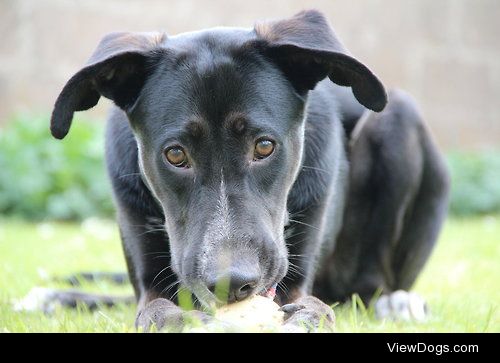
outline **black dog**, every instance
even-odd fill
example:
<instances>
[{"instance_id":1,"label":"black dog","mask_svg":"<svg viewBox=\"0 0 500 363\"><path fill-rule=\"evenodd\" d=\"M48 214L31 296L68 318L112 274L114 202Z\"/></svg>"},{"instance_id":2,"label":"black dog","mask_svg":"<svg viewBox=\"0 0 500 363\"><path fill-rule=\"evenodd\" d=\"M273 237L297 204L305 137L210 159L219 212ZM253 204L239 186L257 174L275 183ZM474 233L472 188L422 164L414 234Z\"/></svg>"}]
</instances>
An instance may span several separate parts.
<instances>
[{"instance_id":1,"label":"black dog","mask_svg":"<svg viewBox=\"0 0 500 363\"><path fill-rule=\"evenodd\" d=\"M106 139L106 158L118 212L118 220L130 277L138 300L138 325L148 328L151 323L161 326L182 321L182 311L173 304L179 285L189 289L203 306L220 302L214 291L220 281L229 282L229 303L269 291L279 282L278 298L292 322L305 320L314 325L321 316L329 316L330 308L309 294L328 302L344 301L356 292L367 302L380 288L384 294L410 288L432 250L447 209L448 176L444 164L409 96L399 91L387 92L374 74L346 51L321 13L307 10L288 19L257 24L254 29L218 28L170 37L154 33L115 33L105 36L86 65L67 82L56 103L51 122L51 133L60 140L68 133L74 112L89 109L103 96L117 104L109 118ZM403 298L403 305L410 307L411 298Z\"/></svg>"}]
</instances>

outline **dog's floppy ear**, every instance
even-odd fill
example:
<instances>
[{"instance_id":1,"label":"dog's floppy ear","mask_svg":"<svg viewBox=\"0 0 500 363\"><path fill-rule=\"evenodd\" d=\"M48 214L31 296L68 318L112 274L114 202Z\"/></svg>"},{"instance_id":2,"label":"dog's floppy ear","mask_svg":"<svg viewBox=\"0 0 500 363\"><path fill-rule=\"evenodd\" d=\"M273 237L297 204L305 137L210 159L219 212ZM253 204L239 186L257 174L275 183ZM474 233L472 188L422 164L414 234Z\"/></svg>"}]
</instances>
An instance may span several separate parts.
<instances>
[{"instance_id":1,"label":"dog's floppy ear","mask_svg":"<svg viewBox=\"0 0 500 363\"><path fill-rule=\"evenodd\" d=\"M57 98L51 118L51 132L54 137L60 139L66 136L70 128L74 112L89 109L96 105L101 95L114 101L116 105L125 110L129 108L134 104L147 76L146 61L165 39L165 35L161 33L136 33L120 32L106 35L101 41L85 66L68 81Z\"/></svg>"},{"instance_id":2,"label":"dog's floppy ear","mask_svg":"<svg viewBox=\"0 0 500 363\"><path fill-rule=\"evenodd\" d=\"M364 106L375 111L381 111L387 102L387 97L384 87L378 78L363 64L351 56L341 43L323 15L315 10L303 11L288 19L260 23L256 24L255 29L258 39L263 42L262 47L265 52L281 69L299 93L304 93L314 88L317 83L328 76L334 82L342 86L350 86L356 99Z\"/></svg>"}]
</instances>

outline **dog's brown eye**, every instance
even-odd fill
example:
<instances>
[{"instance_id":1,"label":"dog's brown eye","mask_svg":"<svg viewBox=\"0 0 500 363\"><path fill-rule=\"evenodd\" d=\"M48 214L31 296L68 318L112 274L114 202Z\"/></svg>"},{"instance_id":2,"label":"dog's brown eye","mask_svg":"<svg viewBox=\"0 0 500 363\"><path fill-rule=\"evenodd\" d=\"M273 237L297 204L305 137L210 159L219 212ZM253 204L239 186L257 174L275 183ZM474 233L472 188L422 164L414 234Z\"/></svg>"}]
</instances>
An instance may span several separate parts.
<instances>
[{"instance_id":1,"label":"dog's brown eye","mask_svg":"<svg viewBox=\"0 0 500 363\"><path fill-rule=\"evenodd\" d=\"M262 140L258 140L255 146L254 157L255 160L258 160L266 158L272 154L274 150L275 147L274 142L268 139L260 139Z\"/></svg>"},{"instance_id":2,"label":"dog's brown eye","mask_svg":"<svg viewBox=\"0 0 500 363\"><path fill-rule=\"evenodd\" d=\"M166 149L164 153L166 158L169 163L176 167L187 167L188 163L186 154L182 148L178 146L174 146L176 147L171 147Z\"/></svg>"}]
</instances>

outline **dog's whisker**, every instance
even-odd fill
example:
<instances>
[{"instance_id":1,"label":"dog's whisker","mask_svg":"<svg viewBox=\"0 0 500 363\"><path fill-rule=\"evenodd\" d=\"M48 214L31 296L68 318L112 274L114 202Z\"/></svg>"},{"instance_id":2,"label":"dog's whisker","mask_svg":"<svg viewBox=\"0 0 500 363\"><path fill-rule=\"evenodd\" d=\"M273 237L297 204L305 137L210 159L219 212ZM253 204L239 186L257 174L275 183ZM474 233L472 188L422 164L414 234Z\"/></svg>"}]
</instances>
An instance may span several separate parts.
<instances>
[{"instance_id":1,"label":"dog's whisker","mask_svg":"<svg viewBox=\"0 0 500 363\"><path fill-rule=\"evenodd\" d=\"M308 233L309 232L303 231L296 233L286 237L288 239L290 239L298 236L301 235Z\"/></svg>"},{"instance_id":2,"label":"dog's whisker","mask_svg":"<svg viewBox=\"0 0 500 363\"><path fill-rule=\"evenodd\" d=\"M174 281L168 285L162 290L161 294L163 294L163 292L167 293L168 294L172 288L176 287L180 282L180 280L176 280Z\"/></svg>"},{"instance_id":3,"label":"dog's whisker","mask_svg":"<svg viewBox=\"0 0 500 363\"><path fill-rule=\"evenodd\" d=\"M293 219L288 219L292 222L306 226L312 228L316 230L320 230L319 228L310 224L297 220Z\"/></svg>"},{"instance_id":4,"label":"dog's whisker","mask_svg":"<svg viewBox=\"0 0 500 363\"><path fill-rule=\"evenodd\" d=\"M198 305L196 304L201 304L202 306L202 303L195 294L194 296L193 294L193 305L196 306Z\"/></svg>"},{"instance_id":5,"label":"dog's whisker","mask_svg":"<svg viewBox=\"0 0 500 363\"><path fill-rule=\"evenodd\" d=\"M172 294L171 299L172 300L174 300L180 292L181 290L181 288L179 288Z\"/></svg>"},{"instance_id":6,"label":"dog's whisker","mask_svg":"<svg viewBox=\"0 0 500 363\"><path fill-rule=\"evenodd\" d=\"M165 258L169 258L172 256L168 255L159 255L161 256L157 256L152 258L153 260L158 259Z\"/></svg>"},{"instance_id":7,"label":"dog's whisker","mask_svg":"<svg viewBox=\"0 0 500 363\"><path fill-rule=\"evenodd\" d=\"M125 174L117 177L121 179L127 177L135 176L139 176L142 174L138 173L132 173L128 174Z\"/></svg>"},{"instance_id":8,"label":"dog's whisker","mask_svg":"<svg viewBox=\"0 0 500 363\"><path fill-rule=\"evenodd\" d=\"M302 168L305 169L309 169L311 170L324 172L328 174L331 174L332 172L325 169L320 168L316 167L309 166L303 165Z\"/></svg>"},{"instance_id":9,"label":"dog's whisker","mask_svg":"<svg viewBox=\"0 0 500 363\"><path fill-rule=\"evenodd\" d=\"M166 233L164 229L162 228L160 229L154 229L148 230L144 232L137 235L137 237L140 237L145 235L151 233L163 232Z\"/></svg>"},{"instance_id":10,"label":"dog's whisker","mask_svg":"<svg viewBox=\"0 0 500 363\"><path fill-rule=\"evenodd\" d=\"M278 283L278 287L284 294L288 299L289 297L289 292L287 287L284 281L283 280L279 282Z\"/></svg>"},{"instance_id":11,"label":"dog's whisker","mask_svg":"<svg viewBox=\"0 0 500 363\"><path fill-rule=\"evenodd\" d=\"M304 209L297 211L290 215L292 217L303 216L306 211L311 207L309 206L305 207Z\"/></svg>"},{"instance_id":12,"label":"dog's whisker","mask_svg":"<svg viewBox=\"0 0 500 363\"><path fill-rule=\"evenodd\" d=\"M296 276L305 277L304 271L302 271L301 267L292 263L293 262L289 262L289 271L291 275Z\"/></svg>"},{"instance_id":13,"label":"dog's whisker","mask_svg":"<svg viewBox=\"0 0 500 363\"><path fill-rule=\"evenodd\" d=\"M161 270L156 275L153 279L150 285L154 284L155 280L165 271L170 268L170 265L167 266ZM155 286L156 288L156 285Z\"/></svg>"},{"instance_id":14,"label":"dog's whisker","mask_svg":"<svg viewBox=\"0 0 500 363\"><path fill-rule=\"evenodd\" d=\"M153 289L157 287L159 285L164 281L175 275L175 273L172 273L170 274L157 282L152 288Z\"/></svg>"},{"instance_id":15,"label":"dog's whisker","mask_svg":"<svg viewBox=\"0 0 500 363\"><path fill-rule=\"evenodd\" d=\"M155 252L151 252L143 254L144 257L147 256L153 255L158 254L156 255L163 254L167 254L167 252L165 251L159 251Z\"/></svg>"},{"instance_id":16,"label":"dog's whisker","mask_svg":"<svg viewBox=\"0 0 500 363\"><path fill-rule=\"evenodd\" d=\"M140 224L136 225L132 224L129 226L133 227L145 229L149 230L152 229L164 229L164 225L161 223L149 223L145 224Z\"/></svg>"},{"instance_id":17,"label":"dog's whisker","mask_svg":"<svg viewBox=\"0 0 500 363\"><path fill-rule=\"evenodd\" d=\"M153 287L153 289L157 287L159 285L164 281L172 277L173 276L175 276L175 272L172 271L166 276L156 283ZM153 284L155 280L158 277L158 274L156 278L155 276L155 279L154 278L152 282ZM165 268L159 273L161 273L167 269Z\"/></svg>"},{"instance_id":18,"label":"dog's whisker","mask_svg":"<svg viewBox=\"0 0 500 363\"><path fill-rule=\"evenodd\" d=\"M289 269L289 276L292 277L296 278L297 277L305 277L305 274L300 272L296 270Z\"/></svg>"},{"instance_id":19,"label":"dog's whisker","mask_svg":"<svg viewBox=\"0 0 500 363\"><path fill-rule=\"evenodd\" d=\"M163 289L162 290L160 293L160 295L167 294L176 286L180 283L180 280L176 280L170 284ZM178 290L168 299L173 300L176 295L177 294L179 290Z\"/></svg>"},{"instance_id":20,"label":"dog's whisker","mask_svg":"<svg viewBox=\"0 0 500 363\"><path fill-rule=\"evenodd\" d=\"M299 255L295 256L289 256L289 261L300 261L298 262L305 261L309 261L310 259L310 257L305 255Z\"/></svg>"}]
</instances>

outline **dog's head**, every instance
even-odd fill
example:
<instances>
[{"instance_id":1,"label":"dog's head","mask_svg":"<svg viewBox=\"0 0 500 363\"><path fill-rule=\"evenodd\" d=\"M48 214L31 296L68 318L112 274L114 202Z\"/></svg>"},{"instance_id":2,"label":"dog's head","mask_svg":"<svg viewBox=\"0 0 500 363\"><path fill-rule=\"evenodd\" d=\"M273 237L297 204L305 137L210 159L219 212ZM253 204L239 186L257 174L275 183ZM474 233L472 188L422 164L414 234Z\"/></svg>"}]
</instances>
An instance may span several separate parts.
<instances>
[{"instance_id":1,"label":"dog's head","mask_svg":"<svg viewBox=\"0 0 500 363\"><path fill-rule=\"evenodd\" d=\"M166 220L165 227L169 237L173 268L182 282L195 292L199 299L207 303L214 296L211 292L218 281L227 280L230 285L230 300L239 300L269 288L285 276L288 266L287 251L283 233L287 218L287 196L299 171L304 143L304 119L308 93L318 82L327 77L337 84L350 87L360 103L379 112L386 104L386 94L382 85L369 69L347 53L322 15L316 11L306 11L288 19L258 24L254 29L239 29L219 28L169 37L163 34L143 33L113 33L103 39L87 64L68 81L56 102L51 121L51 132L57 138L63 138L68 133L74 112L94 107L101 95L110 99L126 113L138 144L140 169L145 183L162 206Z\"/></svg>"}]
</instances>

